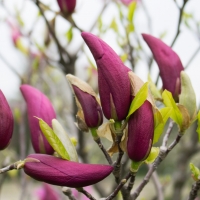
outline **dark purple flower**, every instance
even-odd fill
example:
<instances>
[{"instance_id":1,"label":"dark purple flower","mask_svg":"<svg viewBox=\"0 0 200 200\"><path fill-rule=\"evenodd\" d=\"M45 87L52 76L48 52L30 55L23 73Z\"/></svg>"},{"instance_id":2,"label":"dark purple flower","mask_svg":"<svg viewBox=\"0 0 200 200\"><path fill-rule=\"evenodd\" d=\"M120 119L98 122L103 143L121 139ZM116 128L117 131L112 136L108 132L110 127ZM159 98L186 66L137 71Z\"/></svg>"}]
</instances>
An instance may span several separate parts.
<instances>
[{"instance_id":1,"label":"dark purple flower","mask_svg":"<svg viewBox=\"0 0 200 200\"><path fill-rule=\"evenodd\" d=\"M62 13L66 16L74 11L76 4L76 0L57 0L57 2L59 6Z\"/></svg>"},{"instance_id":2,"label":"dark purple flower","mask_svg":"<svg viewBox=\"0 0 200 200\"><path fill-rule=\"evenodd\" d=\"M5 149L8 145L12 137L13 132L14 122L13 116L9 105L4 95L0 89L0 150L1 150Z\"/></svg>"},{"instance_id":3,"label":"dark purple flower","mask_svg":"<svg viewBox=\"0 0 200 200\"><path fill-rule=\"evenodd\" d=\"M92 164L84 164L65 160L48 155L42 154L33 154L28 156L28 158L31 158L36 159L40 162L26 162L24 168L25 173L32 177L33 178L39 181L42 181L51 184L61 186L73 187L75 188L84 187L90 185L92 185L102 180L106 177L113 171L113 167L108 165Z\"/></svg>"},{"instance_id":4,"label":"dark purple flower","mask_svg":"<svg viewBox=\"0 0 200 200\"><path fill-rule=\"evenodd\" d=\"M28 118L31 135L31 139L33 147L36 153L40 153L53 154L54 151L44 136L40 129L38 119L35 118L35 116L42 119L51 127L52 127L51 123L52 119L56 119L56 115L53 107L51 103L47 97L41 92L37 89L29 85L23 84L20 88L21 91L26 101L27 105L28 114Z\"/></svg>"},{"instance_id":5,"label":"dark purple flower","mask_svg":"<svg viewBox=\"0 0 200 200\"><path fill-rule=\"evenodd\" d=\"M107 119L113 119L117 121L120 121L126 118L129 108L131 102L130 91L130 81L128 75L129 69L124 65L119 57L109 45L96 36L90 33L82 32L82 36L89 48L93 55L97 65L98 69L98 80L99 90L102 108L105 115Z\"/></svg>"},{"instance_id":6,"label":"dark purple flower","mask_svg":"<svg viewBox=\"0 0 200 200\"><path fill-rule=\"evenodd\" d=\"M178 96L180 93L180 72L184 69L180 59L178 55L168 46L159 39L147 34L142 34L143 38L146 42L150 48L157 63L160 70L160 75L162 79L163 83L163 89L166 89L171 92L176 101L178 101Z\"/></svg>"},{"instance_id":7,"label":"dark purple flower","mask_svg":"<svg viewBox=\"0 0 200 200\"><path fill-rule=\"evenodd\" d=\"M147 100L146 100L142 106L132 114L128 122L128 134L127 149L128 155L130 159L136 162L142 161L146 159L150 152L153 140L154 128L154 117L151 103Z\"/></svg>"}]
</instances>

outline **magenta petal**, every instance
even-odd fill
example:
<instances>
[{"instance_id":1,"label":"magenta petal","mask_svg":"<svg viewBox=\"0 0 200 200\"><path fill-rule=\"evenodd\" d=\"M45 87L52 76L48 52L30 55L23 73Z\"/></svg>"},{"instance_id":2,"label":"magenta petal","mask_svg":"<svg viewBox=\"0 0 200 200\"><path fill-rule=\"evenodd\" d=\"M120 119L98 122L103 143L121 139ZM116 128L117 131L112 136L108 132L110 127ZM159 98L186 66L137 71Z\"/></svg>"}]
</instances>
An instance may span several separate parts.
<instances>
[{"instance_id":1,"label":"magenta petal","mask_svg":"<svg viewBox=\"0 0 200 200\"><path fill-rule=\"evenodd\" d=\"M65 160L51 156L43 154L33 154L28 156L28 158L34 158L40 161L41 162L27 162L25 165L24 170L26 174L39 181L42 181L51 184L60 186L75 187L73 188L84 187L90 185L92 185L102 180L106 177L113 171L113 167L108 165L92 164L84 164Z\"/></svg>"},{"instance_id":2,"label":"magenta petal","mask_svg":"<svg viewBox=\"0 0 200 200\"><path fill-rule=\"evenodd\" d=\"M102 108L105 115L107 119L112 119L121 121L126 118L129 108L131 102L130 91L130 81L128 75L129 69L124 65L119 57L109 45L96 36L90 33L83 32L82 35L83 38L90 49L96 61L98 69L98 78L99 90ZM117 116L112 116L111 105L111 96L116 110Z\"/></svg>"},{"instance_id":3,"label":"magenta petal","mask_svg":"<svg viewBox=\"0 0 200 200\"><path fill-rule=\"evenodd\" d=\"M0 150L1 150L5 149L8 145L12 137L13 132L14 122L13 116L9 105L4 95L0 89Z\"/></svg>"},{"instance_id":4,"label":"magenta petal","mask_svg":"<svg viewBox=\"0 0 200 200\"><path fill-rule=\"evenodd\" d=\"M93 127L97 127L101 125L103 121L103 116L102 111L100 106L94 97L94 96L91 95L85 92L84 92L77 87L73 85L72 85L74 92L79 102L80 103L83 110L85 121L88 127L92 128Z\"/></svg>"},{"instance_id":5,"label":"magenta petal","mask_svg":"<svg viewBox=\"0 0 200 200\"><path fill-rule=\"evenodd\" d=\"M73 12L75 8L76 4L76 0L57 0L58 6L59 4L60 9L64 15L66 15Z\"/></svg>"},{"instance_id":6,"label":"magenta petal","mask_svg":"<svg viewBox=\"0 0 200 200\"><path fill-rule=\"evenodd\" d=\"M147 34L142 34L143 37L146 42L150 48L157 63L160 70L160 75L162 79L163 83L163 89L166 89L171 92L174 97L177 97L178 93L180 93L180 83L178 86L178 90L176 87L177 83L180 79L180 72L184 69L180 59L178 55L168 46L159 39Z\"/></svg>"},{"instance_id":7,"label":"magenta petal","mask_svg":"<svg viewBox=\"0 0 200 200\"><path fill-rule=\"evenodd\" d=\"M149 153L150 153L151 147L153 141L154 127L154 118L152 109L152 105L146 100L144 104L137 110L131 116L128 122L128 134L127 149L129 158L137 162L145 160Z\"/></svg>"},{"instance_id":8,"label":"magenta petal","mask_svg":"<svg viewBox=\"0 0 200 200\"><path fill-rule=\"evenodd\" d=\"M36 153L40 153L53 154L54 150L53 149L47 141L40 129L38 120L33 116L35 116L42 119L51 127L52 127L51 123L52 119L56 119L56 115L53 107L51 103L47 97L41 92L37 89L29 85L23 84L20 88L21 91L26 101L27 105L28 114L28 118L31 135L32 144L34 149ZM43 147L45 151L44 153L43 151ZM42 148L41 145L43 146Z\"/></svg>"}]
</instances>

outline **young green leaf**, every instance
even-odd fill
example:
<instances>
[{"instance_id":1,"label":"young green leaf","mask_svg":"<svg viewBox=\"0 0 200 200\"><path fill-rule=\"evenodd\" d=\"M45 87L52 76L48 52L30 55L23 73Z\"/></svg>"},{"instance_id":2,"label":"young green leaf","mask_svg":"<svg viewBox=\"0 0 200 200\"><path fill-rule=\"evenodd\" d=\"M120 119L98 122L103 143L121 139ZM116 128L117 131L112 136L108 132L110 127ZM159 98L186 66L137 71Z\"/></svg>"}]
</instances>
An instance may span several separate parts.
<instances>
[{"instance_id":1,"label":"young green leaf","mask_svg":"<svg viewBox=\"0 0 200 200\"><path fill-rule=\"evenodd\" d=\"M148 77L149 87L152 94L155 99L162 99L161 93L160 92L153 81L152 80L149 74Z\"/></svg>"},{"instance_id":2,"label":"young green leaf","mask_svg":"<svg viewBox=\"0 0 200 200\"><path fill-rule=\"evenodd\" d=\"M65 34L65 36L69 43L70 43L73 38L73 29L71 26L69 29Z\"/></svg>"},{"instance_id":3,"label":"young green leaf","mask_svg":"<svg viewBox=\"0 0 200 200\"><path fill-rule=\"evenodd\" d=\"M196 180L198 180L199 175L200 177L200 172L198 168L192 163L190 163L190 169L192 173L193 178Z\"/></svg>"},{"instance_id":4,"label":"young green leaf","mask_svg":"<svg viewBox=\"0 0 200 200\"><path fill-rule=\"evenodd\" d=\"M196 114L196 109L197 111L196 104L196 95L193 88L189 77L186 73L187 72L182 71L181 74L181 93L179 97L179 103L185 107L188 111L190 117L190 121L191 121L195 118Z\"/></svg>"},{"instance_id":5,"label":"young green leaf","mask_svg":"<svg viewBox=\"0 0 200 200\"><path fill-rule=\"evenodd\" d=\"M52 122L52 127L55 134L56 134L60 141L63 145L66 150L67 151L71 161L73 161L78 162L78 158L77 153L75 147L70 138L65 131L60 123L55 119L53 119Z\"/></svg>"},{"instance_id":6,"label":"young green leaf","mask_svg":"<svg viewBox=\"0 0 200 200\"><path fill-rule=\"evenodd\" d=\"M164 128L165 125L172 112L172 107L166 107L164 108L163 108L159 110L157 110L154 114L154 124L155 122L154 129L154 135L153 144L155 144L159 139L163 132Z\"/></svg>"},{"instance_id":7,"label":"young green leaf","mask_svg":"<svg viewBox=\"0 0 200 200\"><path fill-rule=\"evenodd\" d=\"M46 138L49 143L52 147L63 159L70 160L70 157L67 151L60 140L48 124L41 119L39 118L38 117L39 121L39 125L42 132Z\"/></svg>"},{"instance_id":8,"label":"young green leaf","mask_svg":"<svg viewBox=\"0 0 200 200\"><path fill-rule=\"evenodd\" d=\"M139 92L136 95L131 103L128 114L126 118L127 120L130 116L130 115L134 113L144 102L147 98L148 92L148 82L147 82L140 88Z\"/></svg>"},{"instance_id":9,"label":"young green leaf","mask_svg":"<svg viewBox=\"0 0 200 200\"><path fill-rule=\"evenodd\" d=\"M157 147L152 147L149 155L145 161L147 164L153 163L155 159L156 159L159 153L159 148Z\"/></svg>"},{"instance_id":10,"label":"young green leaf","mask_svg":"<svg viewBox=\"0 0 200 200\"><path fill-rule=\"evenodd\" d=\"M110 25L111 30L112 29L116 32L118 32L118 26L114 17Z\"/></svg>"},{"instance_id":11,"label":"young green leaf","mask_svg":"<svg viewBox=\"0 0 200 200\"><path fill-rule=\"evenodd\" d=\"M197 124L198 126L196 131L198 134L198 138L200 143L200 110L197 115Z\"/></svg>"},{"instance_id":12,"label":"young green leaf","mask_svg":"<svg viewBox=\"0 0 200 200\"><path fill-rule=\"evenodd\" d=\"M166 107L171 107L173 108L171 114L171 116L170 117L180 126L180 130L181 129L183 121L183 117L181 112L177 106L172 96L171 92L170 92L166 90L164 90L164 92L162 94L163 101Z\"/></svg>"},{"instance_id":13,"label":"young green leaf","mask_svg":"<svg viewBox=\"0 0 200 200\"><path fill-rule=\"evenodd\" d=\"M129 5L128 10L128 16L127 17L129 22L132 23L134 16L135 11L136 9L136 5L137 5L136 1L134 1Z\"/></svg>"}]
</instances>

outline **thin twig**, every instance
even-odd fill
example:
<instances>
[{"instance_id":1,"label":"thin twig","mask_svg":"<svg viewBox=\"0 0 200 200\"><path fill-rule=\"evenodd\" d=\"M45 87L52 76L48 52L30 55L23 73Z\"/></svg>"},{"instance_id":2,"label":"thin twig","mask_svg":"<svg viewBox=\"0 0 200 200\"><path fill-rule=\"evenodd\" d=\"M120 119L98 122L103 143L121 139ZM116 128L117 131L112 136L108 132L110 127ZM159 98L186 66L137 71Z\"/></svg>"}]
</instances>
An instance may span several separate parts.
<instances>
[{"instance_id":1,"label":"thin twig","mask_svg":"<svg viewBox=\"0 0 200 200\"><path fill-rule=\"evenodd\" d=\"M124 185L128 180L131 176L132 174L130 171L127 176L126 176L124 180L123 178L117 187L112 194L108 196L105 200L112 200L118 193L122 188Z\"/></svg>"},{"instance_id":2,"label":"thin twig","mask_svg":"<svg viewBox=\"0 0 200 200\"><path fill-rule=\"evenodd\" d=\"M196 181L192 186L192 188L189 195L188 200L195 200L195 199L197 196L197 194L200 188L200 180Z\"/></svg>"},{"instance_id":3,"label":"thin twig","mask_svg":"<svg viewBox=\"0 0 200 200\"><path fill-rule=\"evenodd\" d=\"M185 68L186 70L196 56L199 52L200 50L200 45L195 51L194 53L185 66Z\"/></svg>"},{"instance_id":4,"label":"thin twig","mask_svg":"<svg viewBox=\"0 0 200 200\"><path fill-rule=\"evenodd\" d=\"M10 171L14 169L17 169L17 167L15 163L13 164L12 164L3 168L0 169L0 174Z\"/></svg>"},{"instance_id":5,"label":"thin twig","mask_svg":"<svg viewBox=\"0 0 200 200\"><path fill-rule=\"evenodd\" d=\"M49 31L53 38L57 46L59 52L60 58L60 62L64 67L67 64L64 59L62 54L63 52L67 55L69 60L70 60L70 56L66 50L61 46L56 36L54 31L48 21L41 7L40 6L40 2L37 0L35 1L37 2L35 2L39 9L41 14L43 17L49 30Z\"/></svg>"},{"instance_id":6,"label":"thin twig","mask_svg":"<svg viewBox=\"0 0 200 200\"><path fill-rule=\"evenodd\" d=\"M94 140L98 145L102 152L104 153L105 157L110 165L114 164L113 163L113 162L110 156L104 147L102 143L100 138L98 138Z\"/></svg>"},{"instance_id":7,"label":"thin twig","mask_svg":"<svg viewBox=\"0 0 200 200\"><path fill-rule=\"evenodd\" d=\"M168 140L171 132L174 125L174 122L170 119L169 125L165 135L163 139L162 147L163 146L165 146L166 148Z\"/></svg>"},{"instance_id":8,"label":"thin twig","mask_svg":"<svg viewBox=\"0 0 200 200\"><path fill-rule=\"evenodd\" d=\"M92 195L82 188L78 188L77 190L82 193L91 200L96 200Z\"/></svg>"},{"instance_id":9,"label":"thin twig","mask_svg":"<svg viewBox=\"0 0 200 200\"><path fill-rule=\"evenodd\" d=\"M152 178L152 180L154 184L156 190L157 198L155 199L160 200L164 200L163 189L163 188L159 180L159 179L158 175L156 171L154 171L151 178Z\"/></svg>"},{"instance_id":10,"label":"thin twig","mask_svg":"<svg viewBox=\"0 0 200 200\"><path fill-rule=\"evenodd\" d=\"M180 29L183 13L184 9L188 1L189 0L184 0L183 3L182 7L179 8L179 16L177 28L175 36L172 42L171 46L172 48L175 43L180 33Z\"/></svg>"},{"instance_id":11,"label":"thin twig","mask_svg":"<svg viewBox=\"0 0 200 200\"><path fill-rule=\"evenodd\" d=\"M63 194L65 194L69 199L70 200L77 200L73 195L71 189L67 187L63 187L62 190Z\"/></svg>"},{"instance_id":12,"label":"thin twig","mask_svg":"<svg viewBox=\"0 0 200 200\"><path fill-rule=\"evenodd\" d=\"M133 187L135 180L135 174L131 174L131 177L129 183L127 187L127 191L130 193Z\"/></svg>"}]
</instances>

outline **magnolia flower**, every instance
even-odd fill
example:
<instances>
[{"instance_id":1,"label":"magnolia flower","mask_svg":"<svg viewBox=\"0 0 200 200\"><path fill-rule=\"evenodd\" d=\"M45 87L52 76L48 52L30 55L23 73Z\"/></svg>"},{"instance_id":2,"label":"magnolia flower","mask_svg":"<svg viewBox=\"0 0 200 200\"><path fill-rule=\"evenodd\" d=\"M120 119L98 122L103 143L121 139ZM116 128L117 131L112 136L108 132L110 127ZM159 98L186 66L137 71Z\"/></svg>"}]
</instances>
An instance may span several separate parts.
<instances>
[{"instance_id":1,"label":"magnolia flower","mask_svg":"<svg viewBox=\"0 0 200 200\"><path fill-rule=\"evenodd\" d=\"M130 159L136 162L142 161L146 159L150 152L153 140L154 126L154 119L152 107L151 103L147 100L146 100L142 106L132 114L128 122L128 134L127 149L128 155Z\"/></svg>"},{"instance_id":2,"label":"magnolia flower","mask_svg":"<svg viewBox=\"0 0 200 200\"><path fill-rule=\"evenodd\" d=\"M168 46L159 39L147 34L142 34L143 38L146 42L150 48L157 63L160 70L160 74L163 84L163 89L166 89L171 92L176 101L178 101L178 96L180 93L180 85L181 87L180 80L180 72L184 69L180 59L178 55Z\"/></svg>"},{"instance_id":3,"label":"magnolia flower","mask_svg":"<svg viewBox=\"0 0 200 200\"><path fill-rule=\"evenodd\" d=\"M29 161L31 159L33 160L25 163L24 170L26 174L39 181L42 181L51 184L61 186L72 187L77 188L95 184L100 181L104 179L106 177L113 171L113 167L112 166L96 164L84 164L71 161L64 160L53 156L42 154L32 154L28 156Z\"/></svg>"},{"instance_id":4,"label":"magnolia flower","mask_svg":"<svg viewBox=\"0 0 200 200\"><path fill-rule=\"evenodd\" d=\"M43 182L42 188L41 186L38 190L37 188L36 195L38 196L39 200L59 200L60 198L58 194L53 188L53 187L48 184L44 183Z\"/></svg>"},{"instance_id":5,"label":"magnolia flower","mask_svg":"<svg viewBox=\"0 0 200 200\"><path fill-rule=\"evenodd\" d=\"M126 118L129 108L131 100L130 93L130 82L128 77L128 73L129 69L124 65L119 57L109 45L96 36L90 33L82 32L82 36L89 48L95 59L98 69L98 79L100 98L102 107L104 114L107 119L113 119L117 121L120 121Z\"/></svg>"},{"instance_id":6,"label":"magnolia flower","mask_svg":"<svg viewBox=\"0 0 200 200\"><path fill-rule=\"evenodd\" d=\"M120 0L123 4L127 5L127 6L134 1L137 1L135 0Z\"/></svg>"},{"instance_id":7,"label":"magnolia flower","mask_svg":"<svg viewBox=\"0 0 200 200\"><path fill-rule=\"evenodd\" d=\"M31 139L33 147L36 153L40 153L53 154L54 150L53 149L47 141L43 134L42 133L39 126L38 119L35 118L35 116L42 119L52 128L51 123L52 119L56 118L56 115L53 107L51 103L47 97L37 89L29 85L23 84L20 88L21 91L26 101L27 105L28 114L28 118L31 135Z\"/></svg>"},{"instance_id":8,"label":"magnolia flower","mask_svg":"<svg viewBox=\"0 0 200 200\"><path fill-rule=\"evenodd\" d=\"M72 75L68 74L67 77L71 85L74 92L77 104L80 110L79 112L83 111L83 114L84 116L82 120L84 121L89 128L97 127L101 125L103 121L103 116L99 101L94 91L93 90L87 83Z\"/></svg>"},{"instance_id":9,"label":"magnolia flower","mask_svg":"<svg viewBox=\"0 0 200 200\"><path fill-rule=\"evenodd\" d=\"M8 145L11 139L13 133L14 121L12 113L8 103L4 95L0 89L0 150L1 150L5 149Z\"/></svg>"},{"instance_id":10,"label":"magnolia flower","mask_svg":"<svg viewBox=\"0 0 200 200\"><path fill-rule=\"evenodd\" d=\"M57 2L62 13L66 16L74 11L76 4L76 0L57 0Z\"/></svg>"}]
</instances>

